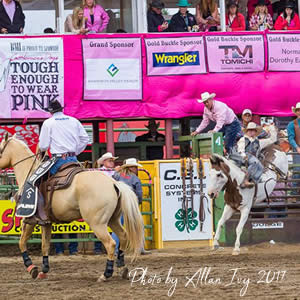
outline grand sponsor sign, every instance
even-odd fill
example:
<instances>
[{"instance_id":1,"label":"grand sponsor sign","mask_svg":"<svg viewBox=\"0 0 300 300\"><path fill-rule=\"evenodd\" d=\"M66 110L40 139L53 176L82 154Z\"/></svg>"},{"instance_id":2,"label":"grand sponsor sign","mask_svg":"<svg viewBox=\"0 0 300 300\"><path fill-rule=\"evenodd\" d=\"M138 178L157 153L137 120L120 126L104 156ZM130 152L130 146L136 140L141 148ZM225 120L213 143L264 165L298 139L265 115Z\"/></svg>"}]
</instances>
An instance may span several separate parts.
<instances>
[{"instance_id":1,"label":"grand sponsor sign","mask_svg":"<svg viewBox=\"0 0 300 300\"><path fill-rule=\"evenodd\" d=\"M145 39L145 42L147 54L147 75L150 76L179 75L190 74L197 74L206 73L206 69L204 45L204 41L202 36L196 36L192 37L164 38L157 38Z\"/></svg>"},{"instance_id":2,"label":"grand sponsor sign","mask_svg":"<svg viewBox=\"0 0 300 300\"><path fill-rule=\"evenodd\" d=\"M0 91L1 103L0 118L26 118L45 117L50 116L42 110L48 106L50 101L59 100L63 103L64 95L64 88L63 47L63 42L62 38L32 38L28 39L12 38L0 38Z\"/></svg>"},{"instance_id":3,"label":"grand sponsor sign","mask_svg":"<svg viewBox=\"0 0 300 300\"><path fill-rule=\"evenodd\" d=\"M300 71L300 34L267 34L268 56L268 71Z\"/></svg>"},{"instance_id":4,"label":"grand sponsor sign","mask_svg":"<svg viewBox=\"0 0 300 300\"><path fill-rule=\"evenodd\" d=\"M82 39L84 70L84 100L142 100L142 69L141 42L141 38L100 38L98 39Z\"/></svg>"},{"instance_id":5,"label":"grand sponsor sign","mask_svg":"<svg viewBox=\"0 0 300 300\"><path fill-rule=\"evenodd\" d=\"M208 65L209 72L218 72L222 73L227 72L259 72L264 71L265 60L263 35L210 35L205 37L206 41Z\"/></svg>"},{"instance_id":6,"label":"grand sponsor sign","mask_svg":"<svg viewBox=\"0 0 300 300\"><path fill-rule=\"evenodd\" d=\"M13 203L9 200L0 200L0 235L17 235L21 234L21 218L15 216L15 203ZM52 233L89 233L93 232L87 223L80 221L75 221L68 224L52 224ZM34 230L33 234L41 234L41 227L37 225Z\"/></svg>"},{"instance_id":7,"label":"grand sponsor sign","mask_svg":"<svg viewBox=\"0 0 300 300\"><path fill-rule=\"evenodd\" d=\"M207 199L204 200L204 208L205 218L202 229L201 228L199 218L200 196L200 179L198 178L197 165L195 162L192 175L194 191L195 193L193 197L194 214L192 211L192 200L191 191L192 189L190 177L190 172L187 173L185 186L189 205L187 218L184 218L183 203L183 183L180 170L181 170L180 162L159 162L160 185L161 205L162 229L162 241L189 240L203 240L212 239L213 225L211 206L211 201L207 194L207 188L210 165L209 161L205 160L203 162L205 176L203 180L203 191L206 195Z\"/></svg>"}]
</instances>

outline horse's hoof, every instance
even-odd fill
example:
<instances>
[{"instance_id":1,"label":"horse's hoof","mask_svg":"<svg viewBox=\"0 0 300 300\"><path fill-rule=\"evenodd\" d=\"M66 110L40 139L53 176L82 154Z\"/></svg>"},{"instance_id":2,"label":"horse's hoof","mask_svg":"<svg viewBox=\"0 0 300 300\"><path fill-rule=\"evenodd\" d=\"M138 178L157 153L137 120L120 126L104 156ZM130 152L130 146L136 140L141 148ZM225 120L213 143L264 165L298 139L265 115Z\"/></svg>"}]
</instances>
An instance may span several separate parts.
<instances>
[{"instance_id":1,"label":"horse's hoof","mask_svg":"<svg viewBox=\"0 0 300 300\"><path fill-rule=\"evenodd\" d=\"M105 277L103 273L98 279L97 282L104 282L108 280L109 279Z\"/></svg>"},{"instance_id":2,"label":"horse's hoof","mask_svg":"<svg viewBox=\"0 0 300 300\"><path fill-rule=\"evenodd\" d=\"M122 267L120 268L119 268L118 272L121 278L124 279L128 280L129 278L128 274L129 272L128 268L126 267Z\"/></svg>"},{"instance_id":3,"label":"horse's hoof","mask_svg":"<svg viewBox=\"0 0 300 300\"><path fill-rule=\"evenodd\" d=\"M27 270L33 279L36 279L39 273L38 271L38 267L36 267L36 266L32 264L33 265L30 265L27 269Z\"/></svg>"},{"instance_id":4,"label":"horse's hoof","mask_svg":"<svg viewBox=\"0 0 300 300\"><path fill-rule=\"evenodd\" d=\"M240 250L233 250L232 253L233 256L236 256L240 254Z\"/></svg>"},{"instance_id":5,"label":"horse's hoof","mask_svg":"<svg viewBox=\"0 0 300 300\"><path fill-rule=\"evenodd\" d=\"M47 277L47 273L39 272L38 277L36 278L41 279L47 279L48 275Z\"/></svg>"}]
</instances>

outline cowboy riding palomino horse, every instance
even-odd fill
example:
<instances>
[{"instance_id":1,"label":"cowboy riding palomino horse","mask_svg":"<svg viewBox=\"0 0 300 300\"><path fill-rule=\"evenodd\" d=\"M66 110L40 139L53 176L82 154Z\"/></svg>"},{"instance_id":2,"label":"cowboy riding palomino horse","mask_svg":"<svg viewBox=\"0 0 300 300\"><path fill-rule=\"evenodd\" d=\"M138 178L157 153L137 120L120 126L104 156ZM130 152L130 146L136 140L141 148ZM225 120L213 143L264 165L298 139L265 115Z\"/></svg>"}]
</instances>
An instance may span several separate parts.
<instances>
[{"instance_id":1,"label":"cowboy riding palomino horse","mask_svg":"<svg viewBox=\"0 0 300 300\"><path fill-rule=\"evenodd\" d=\"M76 174L69 188L54 191L52 199L52 213L55 219L62 223L66 223L83 218L88 223L96 235L98 239L102 241L107 251L108 258L104 274L99 279L99 281L105 281L113 275L115 243L108 232L107 225L117 234L120 240L120 249L121 255L118 255L117 265L121 275L123 278L127 277L128 270L125 266L123 250L133 253L133 259L139 254L143 241L143 222L141 214L139 210L137 197L130 187L121 182L117 182L101 172L91 170ZM19 140L14 136L9 138L7 132L0 144L0 169L13 167L18 184L21 190L27 177L37 168L40 163L32 152L25 143ZM45 278L50 268L48 259L51 235L51 223L42 227L42 249L43 259L42 272L38 273L38 268L33 264L27 252L27 242L33 232L35 225L30 225L22 222L22 231L19 244L25 266L32 277L33 278ZM119 220L123 212L125 228L122 227Z\"/></svg>"},{"instance_id":2,"label":"cowboy riding palomino horse","mask_svg":"<svg viewBox=\"0 0 300 300\"><path fill-rule=\"evenodd\" d=\"M263 162L265 169L260 181L253 188L242 189L240 186L244 179L245 173L233 162L219 155L214 155L210 158L211 162L210 180L208 188L208 195L213 199L217 198L220 191L224 190L224 197L225 207L221 218L218 223L217 229L214 237L213 246L216 250L219 246L218 240L220 236L221 228L225 223L236 211L240 211L240 219L236 231L236 239L234 248L232 254L237 256L240 252L240 237L244 226L248 218L251 208L254 203L261 203L274 189L278 177L286 177L288 173L288 161L286 153L282 151L277 145L273 144L264 149L263 152L265 158ZM272 124L269 131L276 130Z\"/></svg>"}]
</instances>

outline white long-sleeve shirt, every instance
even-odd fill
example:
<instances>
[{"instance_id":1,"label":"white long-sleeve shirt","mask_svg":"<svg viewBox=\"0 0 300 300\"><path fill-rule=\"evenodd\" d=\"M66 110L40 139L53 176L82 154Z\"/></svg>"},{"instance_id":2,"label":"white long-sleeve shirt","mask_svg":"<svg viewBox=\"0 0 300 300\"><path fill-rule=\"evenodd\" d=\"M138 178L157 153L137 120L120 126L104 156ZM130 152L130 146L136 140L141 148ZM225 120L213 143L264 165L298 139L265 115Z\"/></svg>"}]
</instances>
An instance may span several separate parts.
<instances>
[{"instance_id":1,"label":"white long-sleeve shirt","mask_svg":"<svg viewBox=\"0 0 300 300\"><path fill-rule=\"evenodd\" d=\"M73 152L77 155L81 153L85 148L90 140L86 131L80 122L76 119L70 116L63 114L63 112L54 113L52 117L44 121L42 126L40 135L39 140L39 147L41 151L45 151L50 149L51 154L61 154L71 152Z\"/></svg>"}]
</instances>

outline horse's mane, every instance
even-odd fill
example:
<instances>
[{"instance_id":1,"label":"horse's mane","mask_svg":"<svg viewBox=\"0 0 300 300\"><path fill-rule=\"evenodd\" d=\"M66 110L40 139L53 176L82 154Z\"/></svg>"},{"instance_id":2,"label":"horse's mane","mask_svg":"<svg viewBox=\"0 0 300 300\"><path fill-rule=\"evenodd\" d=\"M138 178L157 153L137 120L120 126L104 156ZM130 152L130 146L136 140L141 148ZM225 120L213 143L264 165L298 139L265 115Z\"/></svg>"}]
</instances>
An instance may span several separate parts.
<instances>
[{"instance_id":1,"label":"horse's mane","mask_svg":"<svg viewBox=\"0 0 300 300\"><path fill-rule=\"evenodd\" d=\"M218 159L222 161L232 169L234 169L239 172L242 173L244 172L234 163L234 161L226 159L226 158L218 154L214 154L212 155L218 158Z\"/></svg>"},{"instance_id":2,"label":"horse's mane","mask_svg":"<svg viewBox=\"0 0 300 300\"><path fill-rule=\"evenodd\" d=\"M20 144L20 147L21 145L23 149L30 154L34 154L33 153L26 143L22 140L17 137L16 134L15 135L9 138L8 141L11 140L12 140Z\"/></svg>"}]
</instances>

